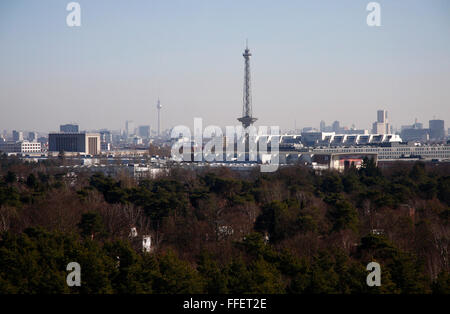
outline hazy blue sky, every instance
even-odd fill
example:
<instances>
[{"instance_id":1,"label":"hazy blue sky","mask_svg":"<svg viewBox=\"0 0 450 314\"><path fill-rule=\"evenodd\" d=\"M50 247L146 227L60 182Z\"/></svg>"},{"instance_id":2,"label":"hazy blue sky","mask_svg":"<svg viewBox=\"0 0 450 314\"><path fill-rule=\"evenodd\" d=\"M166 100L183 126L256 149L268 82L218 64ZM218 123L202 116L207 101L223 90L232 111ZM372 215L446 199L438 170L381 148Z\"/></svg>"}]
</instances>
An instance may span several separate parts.
<instances>
[{"instance_id":1,"label":"hazy blue sky","mask_svg":"<svg viewBox=\"0 0 450 314\"><path fill-rule=\"evenodd\" d=\"M125 120L133 120L137 124L156 124L156 100L159 95L163 106L163 128L179 124L193 125L193 117L203 117L204 124L235 125L242 108L243 62L242 54L247 37L253 56L251 62L252 69L253 111L260 125L279 125L284 128L311 126L317 127L322 119L330 125L334 119L349 127L353 123L359 128L370 128L379 108L387 109L393 125L411 124L416 117L426 125L433 116L446 120L446 128L450 122L450 0L380 0L382 27L369 27L366 23L368 0L296 0L289 1L244 0L81 0L81 27L69 28L66 24L66 6L69 0L0 0L0 129L57 130L60 123L78 122L82 129L107 128L124 128Z\"/></svg>"}]
</instances>

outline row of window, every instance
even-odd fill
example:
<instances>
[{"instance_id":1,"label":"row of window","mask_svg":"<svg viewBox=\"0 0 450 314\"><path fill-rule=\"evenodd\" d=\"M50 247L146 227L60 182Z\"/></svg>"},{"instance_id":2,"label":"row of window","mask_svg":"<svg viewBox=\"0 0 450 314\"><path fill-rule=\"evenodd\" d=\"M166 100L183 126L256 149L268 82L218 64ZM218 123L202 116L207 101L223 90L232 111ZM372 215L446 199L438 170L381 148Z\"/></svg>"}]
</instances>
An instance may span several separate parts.
<instances>
[{"instance_id":1,"label":"row of window","mask_svg":"<svg viewBox=\"0 0 450 314\"><path fill-rule=\"evenodd\" d=\"M429 156L427 155L433 156L437 155L445 157L450 159L450 146L445 147L427 148L418 148L414 147L410 148L376 148L354 149L330 149L316 150L320 152L335 153L366 153L373 152L377 153L381 155L392 155L413 154L422 155Z\"/></svg>"}]
</instances>

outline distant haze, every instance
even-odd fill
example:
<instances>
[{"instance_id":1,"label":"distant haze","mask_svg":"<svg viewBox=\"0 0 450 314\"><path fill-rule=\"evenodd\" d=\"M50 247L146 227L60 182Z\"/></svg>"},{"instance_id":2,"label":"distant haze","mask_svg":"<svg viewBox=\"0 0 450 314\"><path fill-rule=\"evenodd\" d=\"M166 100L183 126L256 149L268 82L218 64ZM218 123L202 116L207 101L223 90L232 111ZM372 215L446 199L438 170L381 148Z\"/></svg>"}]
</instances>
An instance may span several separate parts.
<instances>
[{"instance_id":1,"label":"distant haze","mask_svg":"<svg viewBox=\"0 0 450 314\"><path fill-rule=\"evenodd\" d=\"M244 62L242 55L247 37L251 52L253 111L260 125L280 125L284 130L309 126L318 127L321 119L329 125L336 119L343 125L369 129L378 109L388 109L390 121L395 127L413 123L415 117L427 127L429 119L434 117L446 120L446 129L450 124L450 0L412 0L380 1L382 27L369 27L366 23L368 0L273 1L263 0L233 1L205 0L132 0L80 0L82 26L71 28L66 25L66 6L70 1L47 1L1 0L0 5L0 129L17 129L43 131L58 130L60 123L79 122L81 129L124 129L126 120L133 120L135 125L149 124L156 130L157 117L156 102L160 96L162 107L162 129L181 124L192 126L194 117L202 117L205 125L237 125L236 118L241 115Z\"/></svg>"}]
</instances>

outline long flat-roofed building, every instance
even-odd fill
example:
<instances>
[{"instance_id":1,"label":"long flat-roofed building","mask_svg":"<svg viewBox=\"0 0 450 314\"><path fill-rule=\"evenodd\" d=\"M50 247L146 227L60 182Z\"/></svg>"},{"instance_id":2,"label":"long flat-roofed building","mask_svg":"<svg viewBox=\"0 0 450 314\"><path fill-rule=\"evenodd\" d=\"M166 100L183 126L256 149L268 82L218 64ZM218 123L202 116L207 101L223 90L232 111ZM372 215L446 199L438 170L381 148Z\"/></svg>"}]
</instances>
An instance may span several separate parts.
<instances>
[{"instance_id":1,"label":"long flat-roofed building","mask_svg":"<svg viewBox=\"0 0 450 314\"><path fill-rule=\"evenodd\" d=\"M49 152L58 152L65 151L63 152L83 153L93 155L99 155L101 150L100 145L100 134L96 133L49 133Z\"/></svg>"},{"instance_id":2,"label":"long flat-roofed building","mask_svg":"<svg viewBox=\"0 0 450 314\"><path fill-rule=\"evenodd\" d=\"M302 155L326 154L341 155L353 155L376 154L378 161L407 160L413 158L426 160L430 160L434 159L439 160L450 160L450 145L415 145L392 143L386 143L380 145L358 146L322 147L306 147L299 149L287 151L280 151L279 159L281 163L287 162L288 160L295 161L301 158Z\"/></svg>"},{"instance_id":3,"label":"long flat-roofed building","mask_svg":"<svg viewBox=\"0 0 450 314\"><path fill-rule=\"evenodd\" d=\"M401 142L402 140L399 135L395 134L337 134L334 132L301 132L302 143L307 146L347 146L356 145L377 144L395 142Z\"/></svg>"},{"instance_id":4,"label":"long flat-roofed building","mask_svg":"<svg viewBox=\"0 0 450 314\"><path fill-rule=\"evenodd\" d=\"M40 153L41 151L41 143L25 141L8 141L10 142L6 142L0 143L0 152L9 153Z\"/></svg>"}]
</instances>

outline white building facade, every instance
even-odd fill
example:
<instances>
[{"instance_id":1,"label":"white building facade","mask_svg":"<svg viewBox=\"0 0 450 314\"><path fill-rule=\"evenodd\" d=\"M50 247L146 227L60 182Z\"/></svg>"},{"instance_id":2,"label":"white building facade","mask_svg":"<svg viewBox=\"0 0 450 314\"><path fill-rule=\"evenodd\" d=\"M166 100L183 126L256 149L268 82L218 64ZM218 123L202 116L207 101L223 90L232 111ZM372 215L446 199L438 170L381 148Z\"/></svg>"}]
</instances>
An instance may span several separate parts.
<instances>
[{"instance_id":1,"label":"white building facade","mask_svg":"<svg viewBox=\"0 0 450 314\"><path fill-rule=\"evenodd\" d=\"M41 151L41 143L36 142L22 141L19 141L15 142L6 142L0 143L0 151L6 153L40 153Z\"/></svg>"}]
</instances>

